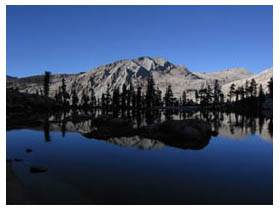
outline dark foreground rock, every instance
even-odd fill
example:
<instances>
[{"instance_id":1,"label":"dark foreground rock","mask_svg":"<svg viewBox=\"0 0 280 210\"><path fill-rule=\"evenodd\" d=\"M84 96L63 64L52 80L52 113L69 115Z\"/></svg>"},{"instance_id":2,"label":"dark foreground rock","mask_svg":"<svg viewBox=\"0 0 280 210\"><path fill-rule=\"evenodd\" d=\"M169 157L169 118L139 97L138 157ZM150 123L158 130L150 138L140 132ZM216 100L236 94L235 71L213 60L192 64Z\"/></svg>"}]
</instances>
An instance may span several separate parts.
<instances>
[{"instance_id":1,"label":"dark foreground rock","mask_svg":"<svg viewBox=\"0 0 280 210\"><path fill-rule=\"evenodd\" d=\"M26 198L24 194L24 190L23 185L19 179L14 173L12 167L12 162L11 160L7 160L6 165L6 203L7 205L16 204L26 204Z\"/></svg>"},{"instance_id":2,"label":"dark foreground rock","mask_svg":"<svg viewBox=\"0 0 280 210\"><path fill-rule=\"evenodd\" d=\"M32 149L26 149L26 153L31 153L32 151Z\"/></svg>"},{"instance_id":3,"label":"dark foreground rock","mask_svg":"<svg viewBox=\"0 0 280 210\"><path fill-rule=\"evenodd\" d=\"M178 147L184 149L201 149L205 147L209 143L212 133L211 128L208 124L203 121L199 120L194 120L169 120L150 128L143 131L142 135L149 138L153 138L165 143L166 144L171 146Z\"/></svg>"},{"instance_id":4,"label":"dark foreground rock","mask_svg":"<svg viewBox=\"0 0 280 210\"><path fill-rule=\"evenodd\" d=\"M7 89L6 92L7 93L6 98L6 102L7 112L18 112L31 113L35 111L39 112L42 111L52 110L57 109L61 107L61 105L57 104L54 100L48 97L43 96L34 94L23 93L15 91L16 90Z\"/></svg>"},{"instance_id":5,"label":"dark foreground rock","mask_svg":"<svg viewBox=\"0 0 280 210\"><path fill-rule=\"evenodd\" d=\"M172 120L150 126L144 127L140 129L136 129L132 127L129 123L124 120L118 119L119 120L107 119L106 121L103 119L102 123L91 132L82 135L88 138L93 138L113 142L121 142L116 139L120 139L124 137L130 137L137 136L148 139L152 140L156 140L164 143L164 144L184 149L201 149L205 147L209 142L212 134L211 127L206 123L202 121L198 120ZM111 140L114 139L114 141Z\"/></svg>"},{"instance_id":6,"label":"dark foreground rock","mask_svg":"<svg viewBox=\"0 0 280 210\"><path fill-rule=\"evenodd\" d=\"M22 126L27 127L32 127L41 126L44 120L42 119L43 113L47 113L48 111L59 110L61 107L61 105L56 103L54 100L47 97L34 94L30 94L18 92L14 90L7 89L6 94L7 92L6 99L6 114L7 130L14 128L21 128Z\"/></svg>"},{"instance_id":7,"label":"dark foreground rock","mask_svg":"<svg viewBox=\"0 0 280 210\"><path fill-rule=\"evenodd\" d=\"M30 172L33 173L39 173L46 172L49 170L47 168L39 166L34 166L30 168Z\"/></svg>"}]
</instances>

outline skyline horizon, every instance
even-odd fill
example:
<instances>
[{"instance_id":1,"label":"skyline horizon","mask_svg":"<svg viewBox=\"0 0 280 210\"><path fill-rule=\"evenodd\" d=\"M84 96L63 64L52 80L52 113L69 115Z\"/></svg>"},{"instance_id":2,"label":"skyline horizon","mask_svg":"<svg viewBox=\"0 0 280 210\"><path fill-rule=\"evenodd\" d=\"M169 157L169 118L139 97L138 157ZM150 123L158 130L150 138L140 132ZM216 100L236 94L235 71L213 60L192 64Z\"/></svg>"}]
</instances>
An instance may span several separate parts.
<instances>
[{"instance_id":1,"label":"skyline horizon","mask_svg":"<svg viewBox=\"0 0 280 210\"><path fill-rule=\"evenodd\" d=\"M184 66L188 71L192 73L196 73L196 72L208 74L210 73L221 72L233 69L237 69L239 68L244 69L255 75L262 73L267 70L272 69L273 69L273 66L269 67L259 71L258 73L253 72L252 70L241 66L237 66L235 67L222 69L214 70L210 72L198 71L193 71L186 66L185 65L177 64L171 61L170 61L163 57L159 57L143 56L137 56L139 57L129 58L125 58L121 59L108 63L103 64L98 66L95 66L91 68L84 71L70 72L72 73L64 72L58 72L54 73L54 75L59 74L74 74L85 73L93 70L96 68L121 61L126 60L132 60L144 57L155 59L156 58L160 58L165 60L177 66ZM47 70L43 70L40 74L36 74L24 76L19 77L14 75L8 74L6 70L6 76L9 76L19 78L30 77L40 75L44 75L46 71L51 72L51 74L53 74L51 70L45 69Z\"/></svg>"},{"instance_id":2,"label":"skyline horizon","mask_svg":"<svg viewBox=\"0 0 280 210\"><path fill-rule=\"evenodd\" d=\"M192 72L212 72L239 67L243 67L254 73L259 73L266 69L273 67L273 7L268 5L227 5L208 6L203 5L195 6L191 5L177 6L173 5L165 6L161 5L147 6L123 6L119 5L109 6L75 6L71 5L63 6L25 6L7 5L6 10L6 63L6 74L18 77L22 77L41 74L46 70L55 73L75 73L82 72L123 59L132 59L143 56L156 57L161 57L177 65L183 65Z\"/></svg>"}]
</instances>

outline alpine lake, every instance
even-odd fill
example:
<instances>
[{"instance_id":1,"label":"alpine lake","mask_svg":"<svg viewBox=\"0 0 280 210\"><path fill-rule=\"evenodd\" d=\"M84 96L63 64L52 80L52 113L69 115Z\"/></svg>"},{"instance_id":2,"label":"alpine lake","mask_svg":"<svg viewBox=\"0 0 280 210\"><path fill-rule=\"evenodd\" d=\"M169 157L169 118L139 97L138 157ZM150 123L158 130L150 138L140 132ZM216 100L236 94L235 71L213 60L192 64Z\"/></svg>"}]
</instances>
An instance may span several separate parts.
<instances>
[{"instance_id":1,"label":"alpine lake","mask_svg":"<svg viewBox=\"0 0 280 210\"><path fill-rule=\"evenodd\" d=\"M17 183L15 188L7 189L12 196L11 200L7 200L7 204L273 204L273 122L272 117L257 116L247 116L234 113L206 112L191 112L162 110L155 113L141 113L136 115L132 113L121 113L115 117L128 120L133 128L145 127L169 120L202 120L210 126L214 134L200 141L189 141L187 137L181 140L179 135L174 141L162 141L156 138L149 138L138 135L127 135L124 128L118 128L120 133L124 132L124 135L110 135L104 136L96 134L99 128L92 119L87 118L76 120L69 120L74 113L63 113L43 115L41 123L28 123L28 125L8 124L6 136L6 149L7 169L11 175L12 184ZM79 113L80 116L90 116L94 118L105 115L100 110L90 113ZM31 116L37 119L41 117Z\"/></svg>"}]
</instances>

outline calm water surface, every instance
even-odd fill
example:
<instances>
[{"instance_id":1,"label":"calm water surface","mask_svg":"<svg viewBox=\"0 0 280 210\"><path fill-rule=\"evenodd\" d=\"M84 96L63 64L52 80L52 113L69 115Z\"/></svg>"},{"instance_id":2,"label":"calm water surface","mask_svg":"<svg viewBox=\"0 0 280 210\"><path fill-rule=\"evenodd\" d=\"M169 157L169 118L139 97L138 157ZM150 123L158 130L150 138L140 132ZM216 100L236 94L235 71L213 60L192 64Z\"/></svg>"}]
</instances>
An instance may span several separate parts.
<instances>
[{"instance_id":1,"label":"calm water surface","mask_svg":"<svg viewBox=\"0 0 280 210\"><path fill-rule=\"evenodd\" d=\"M168 146L163 143L152 140L135 138L115 139L108 141L86 138L80 131L76 132L67 131L62 133L54 127L50 128L49 136L46 141L44 130L24 129L7 131L7 159L22 158L22 162L12 162L12 168L15 174L24 185L24 191L29 201L41 204L70 204L74 203L89 204L272 204L273 174L273 149L272 138L268 131L268 121L264 121L262 129L256 127L253 133L240 128L233 131L226 118L220 126L218 136L211 137L209 144L202 149L198 150L184 149ZM44 173L29 173L30 166L40 166L47 167L48 171ZM32 153L26 153L26 148L32 148ZM74 126L85 129L82 124ZM71 131L71 124L66 126Z\"/></svg>"}]
</instances>

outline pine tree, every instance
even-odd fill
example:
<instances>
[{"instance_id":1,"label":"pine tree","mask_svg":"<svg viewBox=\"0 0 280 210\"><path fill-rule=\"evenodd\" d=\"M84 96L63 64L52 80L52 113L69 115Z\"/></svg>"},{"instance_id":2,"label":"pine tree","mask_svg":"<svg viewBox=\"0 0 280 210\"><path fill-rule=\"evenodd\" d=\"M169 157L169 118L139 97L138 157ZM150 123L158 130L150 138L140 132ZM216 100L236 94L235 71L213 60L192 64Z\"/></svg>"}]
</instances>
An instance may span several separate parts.
<instances>
[{"instance_id":1,"label":"pine tree","mask_svg":"<svg viewBox=\"0 0 280 210\"><path fill-rule=\"evenodd\" d=\"M165 103L165 106L173 106L174 99L173 96L173 91L172 93L171 85L167 85L169 86L167 87L164 99Z\"/></svg>"},{"instance_id":2,"label":"pine tree","mask_svg":"<svg viewBox=\"0 0 280 210\"><path fill-rule=\"evenodd\" d=\"M127 92L127 88L125 84L123 84L121 98L121 105L123 109L126 108L126 104Z\"/></svg>"},{"instance_id":3,"label":"pine tree","mask_svg":"<svg viewBox=\"0 0 280 210\"><path fill-rule=\"evenodd\" d=\"M127 106L130 107L132 103L132 98L134 94L134 88L132 83L130 80L129 89L127 95Z\"/></svg>"},{"instance_id":4,"label":"pine tree","mask_svg":"<svg viewBox=\"0 0 280 210\"><path fill-rule=\"evenodd\" d=\"M161 106L161 94L162 94L159 88L157 87L155 94L155 105L157 106Z\"/></svg>"},{"instance_id":5,"label":"pine tree","mask_svg":"<svg viewBox=\"0 0 280 210\"><path fill-rule=\"evenodd\" d=\"M84 108L88 108L89 97L88 96L85 92L85 90L83 89L81 101L82 105Z\"/></svg>"},{"instance_id":6,"label":"pine tree","mask_svg":"<svg viewBox=\"0 0 280 210\"><path fill-rule=\"evenodd\" d=\"M246 80L245 87L245 94L246 98L249 98L250 96L250 91L249 82L250 81Z\"/></svg>"},{"instance_id":7,"label":"pine tree","mask_svg":"<svg viewBox=\"0 0 280 210\"><path fill-rule=\"evenodd\" d=\"M232 102L232 98L235 93L235 84L234 83L230 86L230 90L228 95L230 103Z\"/></svg>"},{"instance_id":8,"label":"pine tree","mask_svg":"<svg viewBox=\"0 0 280 210\"><path fill-rule=\"evenodd\" d=\"M218 80L215 80L214 89L214 102L215 106L217 104L219 104L219 97L221 93L221 88L219 84Z\"/></svg>"},{"instance_id":9,"label":"pine tree","mask_svg":"<svg viewBox=\"0 0 280 210\"><path fill-rule=\"evenodd\" d=\"M147 91L146 96L146 106L149 108L153 106L154 106L155 102L155 91L154 84L155 86L154 80L152 75L150 75L150 77L148 79Z\"/></svg>"},{"instance_id":10,"label":"pine tree","mask_svg":"<svg viewBox=\"0 0 280 210\"><path fill-rule=\"evenodd\" d=\"M200 105L206 105L208 103L207 100L207 90L205 87L204 89L200 89L198 94L199 96Z\"/></svg>"},{"instance_id":11,"label":"pine tree","mask_svg":"<svg viewBox=\"0 0 280 210\"><path fill-rule=\"evenodd\" d=\"M50 79L50 75L51 73L47 71L45 71L44 82L44 95L48 97L49 93L49 87Z\"/></svg>"},{"instance_id":12,"label":"pine tree","mask_svg":"<svg viewBox=\"0 0 280 210\"><path fill-rule=\"evenodd\" d=\"M268 95L271 97L273 97L273 78L270 78L270 79L267 86L268 86Z\"/></svg>"},{"instance_id":13,"label":"pine tree","mask_svg":"<svg viewBox=\"0 0 280 210\"><path fill-rule=\"evenodd\" d=\"M105 98L106 102L106 108L108 108L110 106L111 102L111 96L110 92L109 83L107 86Z\"/></svg>"},{"instance_id":14,"label":"pine tree","mask_svg":"<svg viewBox=\"0 0 280 210\"><path fill-rule=\"evenodd\" d=\"M72 91L72 105L75 109L78 105L78 100L79 102L76 92L74 88Z\"/></svg>"},{"instance_id":15,"label":"pine tree","mask_svg":"<svg viewBox=\"0 0 280 210\"><path fill-rule=\"evenodd\" d=\"M252 97L257 97L257 84L255 80L256 79L252 79L250 85L250 92Z\"/></svg>"},{"instance_id":16,"label":"pine tree","mask_svg":"<svg viewBox=\"0 0 280 210\"><path fill-rule=\"evenodd\" d=\"M263 89L262 84L260 84L259 89L259 95L258 96L260 103L263 103L265 99L265 95Z\"/></svg>"},{"instance_id":17,"label":"pine tree","mask_svg":"<svg viewBox=\"0 0 280 210\"><path fill-rule=\"evenodd\" d=\"M120 105L120 97L119 88L114 88L113 92L113 96L112 100L113 104L113 108L118 110Z\"/></svg>"},{"instance_id":18,"label":"pine tree","mask_svg":"<svg viewBox=\"0 0 280 210\"><path fill-rule=\"evenodd\" d=\"M214 95L213 94L213 90L210 85L208 85L206 95L206 103L208 104L212 103L212 100Z\"/></svg>"},{"instance_id":19,"label":"pine tree","mask_svg":"<svg viewBox=\"0 0 280 210\"><path fill-rule=\"evenodd\" d=\"M106 94L102 93L101 102L101 107L104 108L108 105L106 105L105 95Z\"/></svg>"},{"instance_id":20,"label":"pine tree","mask_svg":"<svg viewBox=\"0 0 280 210\"><path fill-rule=\"evenodd\" d=\"M64 106L67 104L67 101L70 97L68 93L67 95L66 89L65 80L66 79L62 78L61 93L62 102Z\"/></svg>"},{"instance_id":21,"label":"pine tree","mask_svg":"<svg viewBox=\"0 0 280 210\"><path fill-rule=\"evenodd\" d=\"M95 92L93 88L92 87L90 91L91 93L91 105L92 107L96 106L96 99Z\"/></svg>"},{"instance_id":22,"label":"pine tree","mask_svg":"<svg viewBox=\"0 0 280 210\"><path fill-rule=\"evenodd\" d=\"M199 97L198 90L195 90L195 98L197 105L199 101Z\"/></svg>"},{"instance_id":23,"label":"pine tree","mask_svg":"<svg viewBox=\"0 0 280 210\"><path fill-rule=\"evenodd\" d=\"M187 100L186 93L187 92L183 91L182 96L182 103L181 101L182 105L182 106L186 106L187 104Z\"/></svg>"},{"instance_id":24,"label":"pine tree","mask_svg":"<svg viewBox=\"0 0 280 210\"><path fill-rule=\"evenodd\" d=\"M240 94L242 102L245 98L245 91L243 86L242 85L239 89Z\"/></svg>"},{"instance_id":25,"label":"pine tree","mask_svg":"<svg viewBox=\"0 0 280 210\"><path fill-rule=\"evenodd\" d=\"M137 89L136 100L136 106L138 109L142 107L142 98L141 89L140 85Z\"/></svg>"},{"instance_id":26,"label":"pine tree","mask_svg":"<svg viewBox=\"0 0 280 210\"><path fill-rule=\"evenodd\" d=\"M221 92L219 96L219 100L222 105L224 102L224 94Z\"/></svg>"},{"instance_id":27,"label":"pine tree","mask_svg":"<svg viewBox=\"0 0 280 210\"><path fill-rule=\"evenodd\" d=\"M134 90L133 89L132 96L132 108L135 109L136 105L136 94Z\"/></svg>"},{"instance_id":28,"label":"pine tree","mask_svg":"<svg viewBox=\"0 0 280 210\"><path fill-rule=\"evenodd\" d=\"M236 103L239 99L240 91L240 87L238 87L235 91L234 93L236 97L235 99Z\"/></svg>"}]
</instances>

